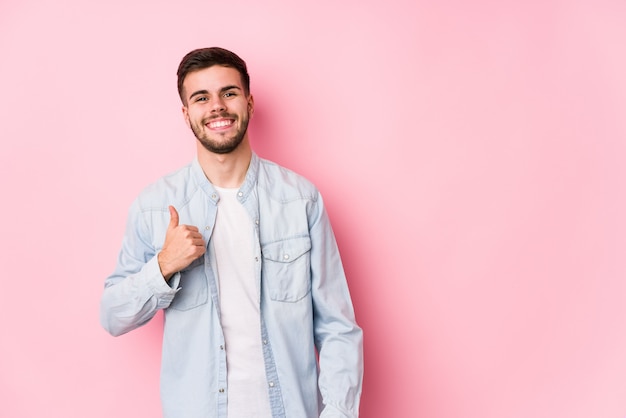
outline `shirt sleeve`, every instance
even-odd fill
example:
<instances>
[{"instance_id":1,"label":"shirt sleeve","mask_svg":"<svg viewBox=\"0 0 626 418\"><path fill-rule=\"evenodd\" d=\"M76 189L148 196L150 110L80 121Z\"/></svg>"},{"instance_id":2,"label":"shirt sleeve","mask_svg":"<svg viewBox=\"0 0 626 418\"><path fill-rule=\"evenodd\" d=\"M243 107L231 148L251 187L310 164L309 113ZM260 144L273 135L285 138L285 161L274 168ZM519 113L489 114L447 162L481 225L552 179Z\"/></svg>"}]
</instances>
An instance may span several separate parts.
<instances>
[{"instance_id":1,"label":"shirt sleeve","mask_svg":"<svg viewBox=\"0 0 626 418\"><path fill-rule=\"evenodd\" d=\"M310 211L310 217L312 292L314 311L314 324L315 340L319 355L319 387L324 407L320 417L327 418L336 417L349 418L358 417L363 371L362 329L357 325L346 279L335 238L320 195Z\"/></svg>"},{"instance_id":2,"label":"shirt sleeve","mask_svg":"<svg viewBox=\"0 0 626 418\"><path fill-rule=\"evenodd\" d=\"M155 315L158 310L169 306L177 291L176 289L181 276L178 272L167 283L161 273L157 258L158 253L152 244L150 231L136 201L131 207L122 246L114 273L106 279L100 306L100 318L102 326L112 335L117 336L124 334L145 324Z\"/></svg>"}]
</instances>

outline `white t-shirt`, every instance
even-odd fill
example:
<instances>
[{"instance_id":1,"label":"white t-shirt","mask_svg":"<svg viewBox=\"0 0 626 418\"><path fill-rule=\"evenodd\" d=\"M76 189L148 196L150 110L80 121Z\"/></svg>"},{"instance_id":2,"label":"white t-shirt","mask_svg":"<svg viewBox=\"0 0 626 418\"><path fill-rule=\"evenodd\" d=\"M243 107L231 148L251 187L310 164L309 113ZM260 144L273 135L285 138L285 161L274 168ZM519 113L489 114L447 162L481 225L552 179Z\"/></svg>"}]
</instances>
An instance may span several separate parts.
<instances>
[{"instance_id":1,"label":"white t-shirt","mask_svg":"<svg viewBox=\"0 0 626 418\"><path fill-rule=\"evenodd\" d=\"M254 242L254 229L251 219L243 205L237 199L238 189L227 189L215 187L220 196L215 227L212 237L212 244L216 255L222 327L224 332L227 361L228 403L228 418L270 418L271 414L261 342L260 311L260 288L255 279Z\"/></svg>"}]
</instances>

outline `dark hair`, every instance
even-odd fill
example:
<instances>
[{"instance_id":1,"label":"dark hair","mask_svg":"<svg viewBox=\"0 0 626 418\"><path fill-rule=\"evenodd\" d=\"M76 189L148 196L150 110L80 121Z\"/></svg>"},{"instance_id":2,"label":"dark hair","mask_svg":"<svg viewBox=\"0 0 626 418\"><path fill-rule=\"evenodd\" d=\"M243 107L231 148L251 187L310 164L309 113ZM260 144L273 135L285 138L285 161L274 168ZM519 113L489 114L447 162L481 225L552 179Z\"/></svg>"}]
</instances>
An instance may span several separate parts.
<instances>
[{"instance_id":1,"label":"dark hair","mask_svg":"<svg viewBox=\"0 0 626 418\"><path fill-rule=\"evenodd\" d=\"M240 74L245 94L248 95L250 91L250 78L247 69L246 63L238 56L234 53L225 49L217 47L195 49L184 56L177 70L178 82L178 90L181 100L185 103L183 96L183 83L188 73L218 65L236 69Z\"/></svg>"}]
</instances>

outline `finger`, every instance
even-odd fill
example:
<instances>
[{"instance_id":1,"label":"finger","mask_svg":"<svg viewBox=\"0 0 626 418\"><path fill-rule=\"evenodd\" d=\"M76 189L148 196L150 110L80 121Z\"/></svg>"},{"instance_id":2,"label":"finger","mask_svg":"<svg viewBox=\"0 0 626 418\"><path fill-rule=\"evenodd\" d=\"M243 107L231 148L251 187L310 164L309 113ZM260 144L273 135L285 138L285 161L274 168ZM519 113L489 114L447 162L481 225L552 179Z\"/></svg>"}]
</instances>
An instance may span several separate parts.
<instances>
[{"instance_id":1,"label":"finger","mask_svg":"<svg viewBox=\"0 0 626 418\"><path fill-rule=\"evenodd\" d=\"M190 230L187 225L184 225L179 227L180 232L180 236L190 239L201 238L203 237L201 233L196 230Z\"/></svg>"},{"instance_id":2,"label":"finger","mask_svg":"<svg viewBox=\"0 0 626 418\"><path fill-rule=\"evenodd\" d=\"M168 229L172 229L178 226L179 224L179 216L177 210L173 207L175 206L169 206L170 218L170 222L168 228Z\"/></svg>"}]
</instances>

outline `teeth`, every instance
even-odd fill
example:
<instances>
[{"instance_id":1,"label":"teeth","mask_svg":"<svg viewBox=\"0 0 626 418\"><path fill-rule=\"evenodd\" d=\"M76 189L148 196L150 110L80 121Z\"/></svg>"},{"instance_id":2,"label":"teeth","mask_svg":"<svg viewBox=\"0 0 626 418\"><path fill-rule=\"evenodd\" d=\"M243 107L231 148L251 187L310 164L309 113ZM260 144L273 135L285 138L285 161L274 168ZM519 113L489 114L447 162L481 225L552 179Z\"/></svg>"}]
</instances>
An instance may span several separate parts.
<instances>
[{"instance_id":1,"label":"teeth","mask_svg":"<svg viewBox=\"0 0 626 418\"><path fill-rule=\"evenodd\" d=\"M230 125L232 124L232 121L230 120L223 120L219 121L211 122L209 126L212 128L218 128Z\"/></svg>"}]
</instances>

